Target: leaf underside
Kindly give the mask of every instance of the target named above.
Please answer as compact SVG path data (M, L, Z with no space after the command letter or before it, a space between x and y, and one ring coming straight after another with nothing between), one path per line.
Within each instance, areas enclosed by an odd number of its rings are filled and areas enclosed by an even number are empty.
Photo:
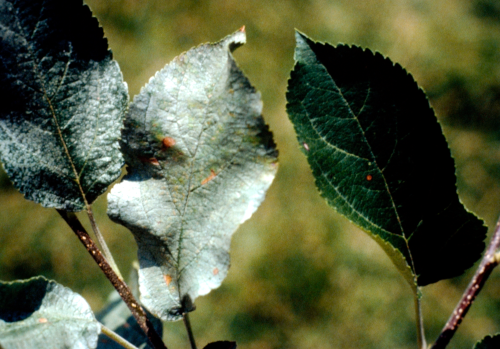
M314 42L301 33L297 33L296 64L291 74L287 95L287 111L297 133L298 140L315 176L318 189L330 205L372 236L386 251L413 288L459 275L479 258L484 247L486 228L481 220L466 210L460 202L457 194L454 164L444 136L425 95L412 78L402 67L379 54L353 46L323 44Z
M164 320L179 320L184 312L190 311L195 298L219 286L226 275L229 267L229 251L231 235L241 223L250 217L262 200L275 175L277 153L272 137L261 115L262 104L259 95L233 61L231 51L245 42L245 32L241 30L214 44L201 45L181 55L154 76L132 103L126 117L122 147L129 173L121 183L114 187L108 197L108 213L111 219L128 227L134 235L139 247L138 253L140 265L139 278L142 302L152 313Z
M98 335L100 331L100 325L96 320L89 305L81 296L54 282L41 277L37 277L25 281L7 282L0 282L0 347L7 349L84 348L96 348Z
M119 147L120 131L124 114L128 101L128 92L117 63L113 61L101 28L87 6L83 5L81 0L54 0L32 1L0 0L0 92L2 99L0 106L0 156L6 171L15 185L27 198L45 206L71 211L79 211L85 207L85 199L91 204L119 176L123 162Z

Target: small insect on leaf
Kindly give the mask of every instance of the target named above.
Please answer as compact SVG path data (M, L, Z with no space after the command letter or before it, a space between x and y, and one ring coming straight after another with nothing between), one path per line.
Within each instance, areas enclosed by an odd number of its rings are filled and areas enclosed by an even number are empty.
M45 318L39 318L38 321L40 323L46 323L49 321Z
M213 274L214 276L218 275L219 271L218 268L214 268L213 270Z
M304 149L307 151L309 151L310 150L308 144L304 142L303 145Z
M214 170L211 169L211 174L201 182L201 185L205 185L206 184L214 178L215 178L216 174Z
M366 180L369 181L371 181L373 179L372 174L371 176L370 174L366 176Z
M166 150L174 146L176 143L175 139L170 137L164 137L162 140L162 149L165 150Z

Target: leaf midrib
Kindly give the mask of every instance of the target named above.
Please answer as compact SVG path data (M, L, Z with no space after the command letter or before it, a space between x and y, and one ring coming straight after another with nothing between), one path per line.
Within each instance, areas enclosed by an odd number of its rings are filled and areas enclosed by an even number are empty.
M20 22L19 9L16 7L16 23L22 35L25 40L27 49L32 59L34 70L33 72L37 78L42 89L42 93L49 107L52 118L55 124L56 130L73 173L75 177L70 179L74 180L78 187L87 210L90 207L83 189L78 172L73 161L60 127L52 101L47 92L45 85L41 76L41 72L38 66L38 62L32 44L27 38L28 37L23 27ZM39 16L34 30L31 36L33 36L38 27L44 6L40 8ZM67 72L66 68L59 84L61 86ZM70 63L70 57L68 57L67 67ZM59 90L57 89L54 95L55 96ZM70 43L70 49L72 49L72 45Z
M209 101L204 110L205 110L203 119L200 123L202 127L198 136L196 147L192 155L192 159L189 171L189 177L187 185L187 192L181 216L181 226L179 234L179 239L177 251L177 262L176 260L177 277L176 281L178 285L179 296L182 297L181 287L180 282L181 274L184 269L180 270L181 252L184 234L184 219L191 192L191 185L194 174L193 170L200 145L200 141L205 131L217 124L210 125L206 128L203 127L208 115L208 111L215 100L213 92L223 76L223 74L217 74L218 80L212 84L209 94L211 94L213 98L208 98ZM208 57L208 55L204 55L200 65L203 66L205 61ZM227 64L223 64L222 69L226 68ZM186 77L184 73L182 83ZM178 95L180 92L180 83ZM179 107L177 103L176 108Z
M368 223L378 229L388 234L396 236L401 238L401 235L391 232L373 222L368 218L360 212L354 208L349 200L339 191L337 186L332 183L327 177L322 174L322 176L331 186L335 190L338 195L352 210L356 214L361 217ZM327 142L325 138L319 133L311 120L310 114L308 112L306 108L300 100L301 104L305 113L308 117L308 120L311 126L316 132L317 135L329 146L333 148L350 156L356 157L360 159L369 160L369 159L362 158L354 154L348 152L340 148L339 148L332 144ZM318 163L314 160L316 164L320 167Z

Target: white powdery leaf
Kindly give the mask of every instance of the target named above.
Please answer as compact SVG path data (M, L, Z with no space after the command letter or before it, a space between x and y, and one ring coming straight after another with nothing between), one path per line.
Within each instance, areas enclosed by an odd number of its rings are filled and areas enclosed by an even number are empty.
M215 44L201 45L181 55L154 76L134 100L126 117L122 145L129 172L122 182L114 187L108 197L108 213L111 218L129 228L136 238L140 265L139 278L142 303L154 314L164 320L178 320L188 310L196 297L207 293L221 284L229 269L229 252L231 236L240 224L250 217L263 200L277 169L277 153L272 137L261 115L262 107L260 96L234 62L231 51L245 42L245 32L240 30Z

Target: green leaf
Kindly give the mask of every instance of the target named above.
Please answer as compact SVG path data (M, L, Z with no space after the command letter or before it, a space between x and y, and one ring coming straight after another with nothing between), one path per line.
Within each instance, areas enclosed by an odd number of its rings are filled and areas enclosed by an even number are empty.
M37 277L25 281L5 282L0 282L0 347L7 349L84 348L96 348L98 336L101 328L87 302L79 295L53 281L48 280L42 277Z
M302 34L297 32L296 64L289 81L287 96L287 111L297 133L297 137L312 169L318 189L330 205L372 236L385 250L413 288L459 275L479 258L484 247L486 228L480 220L466 210L460 202L457 194L454 164L440 127L424 93L404 69L381 55L353 46L321 44L314 42Z
M152 348L149 343L148 339L133 316L131 315L130 311L119 295L117 291L113 291L108 298L107 305L96 316L99 322L108 328L113 331L132 344L141 349L147 349ZM99 336L97 349L121 349L122 346L102 333ZM135 298L139 298L138 272L136 268L133 268L131 274L128 284ZM146 310L147 315L157 333L161 338L163 331L163 325L161 321L153 316Z
M210 343L208 345L203 348L205 349L236 349L237 345L236 346L236 342L226 341L220 341L216 342Z
M485 337L479 342L474 346L474 349L496 349L500 348L500 334L497 334L493 336L487 336Z
M261 116L261 98L236 65L230 52L247 40L244 31L240 30L216 44L201 45L181 55L159 72L150 81L134 99L125 121L122 148L130 171L122 182L114 187L108 197L108 213L111 219L128 227L136 237L140 265L139 278L142 303L154 314L164 320L177 320L192 307L191 303L197 296L207 294L210 290L219 286L226 275L229 267L230 238L239 225L251 216L262 200L275 175L277 152L270 133Z
M0 0L0 94L2 98L0 105L0 156L6 170L14 184L27 198L45 206L71 211L78 211L85 208L85 201L92 203L119 176L123 162L119 147L120 130L128 101L128 92L117 63L113 61L101 28L87 6L82 5L82 0L7 1Z

